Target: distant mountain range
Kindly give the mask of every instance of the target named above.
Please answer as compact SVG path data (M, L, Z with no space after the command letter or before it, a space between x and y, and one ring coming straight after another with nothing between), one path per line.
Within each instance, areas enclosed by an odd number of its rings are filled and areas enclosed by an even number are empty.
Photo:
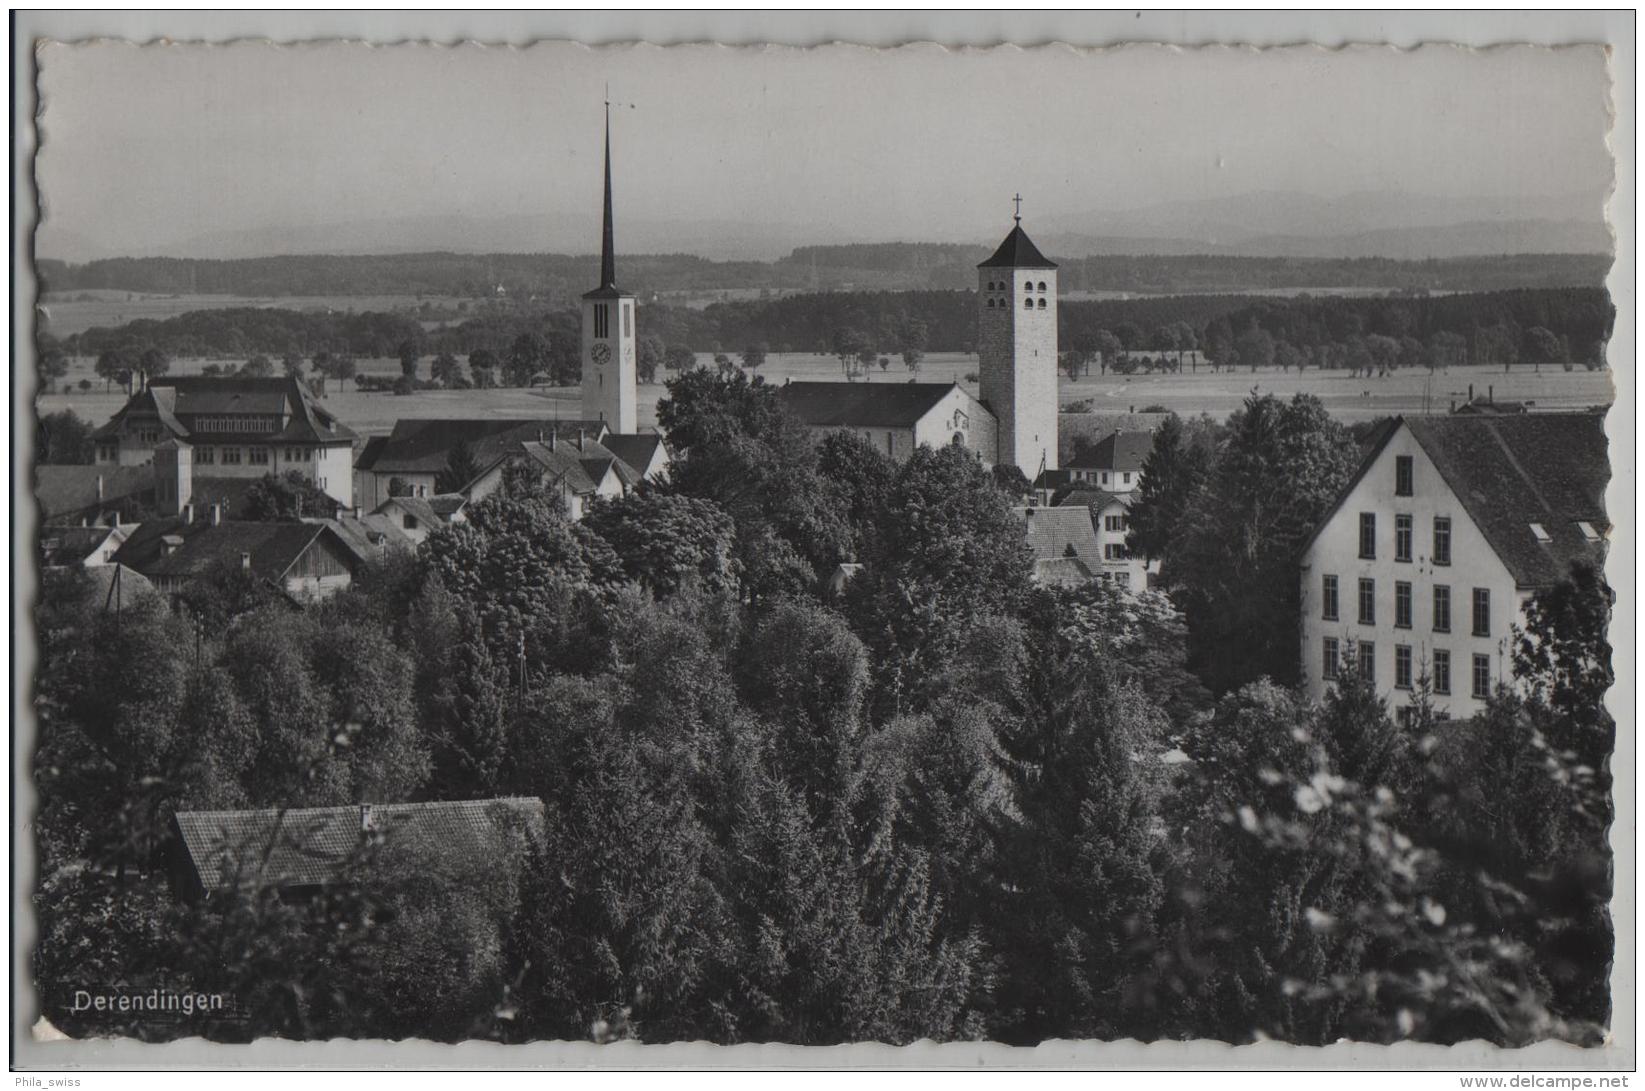
M1614 243L1603 217L1603 193L1542 197L1441 198L1399 193L1366 193L1330 198L1287 192L1265 192L1120 210L1048 216L1028 223L1042 249L1069 257L1114 254L1261 256L1311 258L1451 258L1513 253L1610 253ZM598 243L589 216L583 215L421 216L322 224L281 225L185 236L161 245L117 252L48 221L37 235L37 256L76 263L114 256L167 256L219 259L298 254L504 253L590 254ZM652 221L635 219L619 223L619 246L628 253L691 254L715 260L777 260L799 246L883 241L868 235L852 237L792 224L717 220ZM954 236L929 241L991 245L995 238Z

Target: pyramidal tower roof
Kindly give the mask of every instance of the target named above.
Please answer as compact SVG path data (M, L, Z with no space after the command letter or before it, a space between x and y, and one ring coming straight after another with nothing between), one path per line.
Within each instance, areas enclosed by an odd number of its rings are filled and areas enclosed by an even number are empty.
M979 264L978 268L1009 268L1056 269L1056 265L1044 256L1022 228L1019 221L990 258Z
M585 294L583 298L614 298L628 295L617 286L615 273L610 124L610 102L605 105L605 134L602 243L600 283L596 289Z

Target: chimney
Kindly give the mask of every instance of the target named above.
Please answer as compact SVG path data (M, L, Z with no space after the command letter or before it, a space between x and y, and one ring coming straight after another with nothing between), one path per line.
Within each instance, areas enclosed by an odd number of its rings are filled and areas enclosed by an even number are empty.
M1487 399L1488 403L1494 404L1494 384L1488 386L1488 395Z
M250 571L251 565L251 554L248 552L241 552L240 556L241 566L242 570Z
M371 804L361 804L359 808L360 814L360 828L361 832L375 830L377 826L376 820L373 814L373 808Z
M192 524L194 521L194 504L191 502L183 505L181 513L184 524Z
M103 501L105 497L105 480L102 474L96 475L96 494L99 502Z
M112 513L112 526L118 529L121 525L121 517L120 512L117 510Z
M579 427L577 435L577 448L581 453L585 448L585 431Z
M353 508L353 516L356 521L362 520L363 516L363 508L359 505L355 505Z
M1471 405L1474 399L1474 387L1471 382L1468 387L1468 401Z
M212 526L220 526L222 519L222 504L219 502L210 503L209 510L209 521Z

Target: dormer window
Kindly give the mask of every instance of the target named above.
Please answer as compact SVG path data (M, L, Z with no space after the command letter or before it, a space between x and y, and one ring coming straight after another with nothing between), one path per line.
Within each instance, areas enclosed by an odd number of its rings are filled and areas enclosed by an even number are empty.
M1542 524L1534 522L1529 524L1531 532L1539 543L1545 544L1551 541L1551 537Z
M1579 521L1575 524L1587 542L1596 542L1600 540L1602 536L1593 523L1585 521Z

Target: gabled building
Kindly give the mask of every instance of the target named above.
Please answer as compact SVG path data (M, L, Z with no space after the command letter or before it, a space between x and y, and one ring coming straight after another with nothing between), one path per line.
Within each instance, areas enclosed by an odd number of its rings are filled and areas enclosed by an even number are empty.
M544 810L541 800L530 796L492 799L230 811L185 811L175 814L176 846L169 868L174 891L184 900L197 900L219 891L269 885L292 897L311 894L329 886L370 880L361 870L367 847L402 864L438 871L440 862L499 860L517 856L543 834Z
M195 475L204 478L252 478L295 471L347 507L353 504L353 446L357 435L319 404L303 381L295 377L261 379L198 377L155 378L139 389L109 421L93 432L98 466L134 467L151 464L160 445L169 441L188 447Z
M200 514L190 506L181 517L146 521L124 542L112 560L144 575L159 591L173 596L184 592L196 580L226 566L237 566L297 601L319 600L348 587L362 560L329 521L268 523L224 521L218 508Z
M1025 520L1026 536L1035 561L1034 577L1037 582L1055 584L1089 582L1101 568L1101 548L1089 510L1083 507L1050 507L1030 506L1016 509L1018 515Z
M614 499L625 495L641 482L643 476L602 443L595 440L586 432L580 431L573 436L558 432L548 432L540 439L521 442L490 465L462 491L474 503L502 488L512 475L527 476L539 489L559 496L571 521L579 520L594 497Z
M69 525L109 524L122 519L122 514L151 507L154 502L155 476L151 466L41 464L35 467L35 495L40 511L42 525Z
M430 497L410 496L391 497L378 507L373 515L386 521L411 545L420 545L435 529L466 520L467 498L461 494L442 494Z
M777 390L783 407L820 438L838 430L856 433L886 456L900 462L906 460L917 447L956 444L975 451L986 465L997 461L996 424L993 414L976 398L955 383L861 383L800 381L788 383Z
M89 568L110 565L122 545L136 528L135 524L58 527L44 527L40 537L42 568L70 567Z
M390 435L368 439L356 463L358 497L365 510L376 510L395 493L426 498L442 493L440 478L446 474L454 453L465 447L474 466L487 469L523 441L539 439L556 432L572 435L582 432L599 441L610 432L600 420L509 419L483 418L479 419L397 419Z
M1143 464L1152 448L1153 436L1150 432L1117 431L1104 437L1093 446L1082 450L1067 465L1074 483L1098 488L1113 494L1130 494L1140 485Z
M1513 629L1532 594L1561 580L1574 560L1603 561L1609 527L1603 497L1611 471L1602 414L1464 415L1395 419L1374 436L1357 471L1300 552L1302 677L1309 696L1320 699L1342 669L1366 674L1403 714L1425 681L1437 711L1458 719L1475 715L1497 683L1511 683Z
M1094 577L1112 581L1127 589L1140 591L1148 588L1159 570L1158 562L1150 563L1132 553L1128 545L1130 508L1135 498L1133 493L1115 493L1102 490L1077 487L1059 494L1056 502L1059 508L1082 509L1090 514L1101 564L1093 567Z

